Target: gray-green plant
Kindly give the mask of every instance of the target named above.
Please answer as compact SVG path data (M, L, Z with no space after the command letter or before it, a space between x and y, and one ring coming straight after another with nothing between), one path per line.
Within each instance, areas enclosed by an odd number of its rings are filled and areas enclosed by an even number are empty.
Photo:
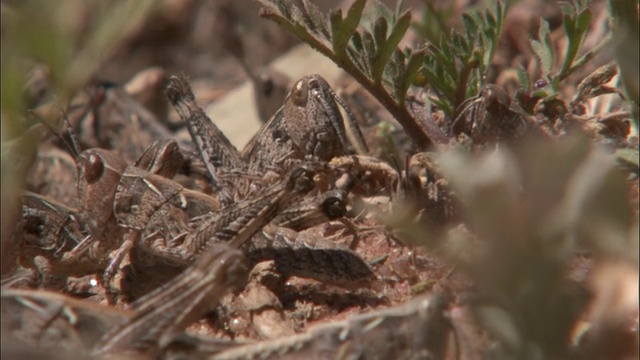
M479 240L490 251L467 261L458 258L457 263L473 277L482 295L474 305L476 313L485 327L500 341L504 351L510 358L527 359L566 358L572 347L571 336L579 318L587 308L590 299L589 290L583 285L568 279L571 261L578 253L588 251L598 260L624 261L637 266L637 239L630 235L635 222L628 201L628 190L624 172L617 168L614 157L601 147L592 145L585 137L553 143L535 141L524 144L519 156L503 149L477 160L462 154L448 154L440 158L444 171L454 187L465 201L469 227L473 229L474 239L462 237L457 239L466 250L477 248L473 242Z

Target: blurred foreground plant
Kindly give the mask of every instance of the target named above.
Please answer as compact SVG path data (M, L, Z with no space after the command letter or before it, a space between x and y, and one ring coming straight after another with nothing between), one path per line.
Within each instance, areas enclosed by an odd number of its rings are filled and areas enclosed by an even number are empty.
M72 95L92 80L100 66L126 37L141 26L145 18L150 14L158 0L127 1L71 0L66 1L26 0L1 4L2 29L1 76L2 174L2 239L9 238L8 231L14 228L12 215L19 193L15 189L23 187L23 182L35 154L35 144L48 132L38 124L27 131L25 130L34 123L28 120L27 111L35 102L29 89L34 87L49 94L58 103L52 108L51 120L58 118L58 110L63 108ZM2 254L7 253L6 242L2 241ZM33 84L43 81L47 84Z
M628 174L616 165L615 156L584 138L555 141L529 139L514 152L501 148L493 152L473 156L458 150L435 155L439 168L461 205L465 227L452 228L446 236L439 236L425 223L416 223L411 212L398 205L398 212L385 217L388 224L402 233L403 237L416 244L425 245L444 255L474 282L475 293L470 304L479 322L498 343L487 354L488 358L503 359L599 359L621 351L627 355L637 353L637 333L633 331L634 316L637 325L637 294L630 285L638 282L638 218L634 217L629 204Z
M488 355L501 359L535 359L594 358L609 353L588 354L607 332L600 332L599 336L577 335L576 329L590 306L593 296L600 297L597 314L590 317L589 329L614 329L625 334L633 347L635 337L629 325L638 306L622 309L611 306L622 301L617 294L626 294L625 284L608 279L607 296L602 297L602 286L584 283L584 262L593 262L598 269L609 264L623 264L624 277L637 278L638 254L637 218L633 217L629 202L629 189L624 172L616 166L615 157L584 138L552 142L529 139L515 153L504 149L476 156L460 152L448 152L438 156L438 164L462 205L466 229L457 228L450 231L447 240L438 242L416 224L404 227L403 233L416 243L438 248L474 281L477 297L470 303L479 321L499 344ZM395 225L406 226L407 220L395 217ZM613 344L605 342L597 347L605 350ZM602 315L616 310L616 317Z

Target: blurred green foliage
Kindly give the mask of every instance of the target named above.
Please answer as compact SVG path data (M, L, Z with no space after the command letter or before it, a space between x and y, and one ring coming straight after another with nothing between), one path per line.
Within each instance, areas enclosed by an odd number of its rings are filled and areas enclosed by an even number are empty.
M125 38L143 24L143 20L151 13L158 0L125 1L75 0L58 1L36 0L25 0L1 3L2 30L1 55L1 84L0 88L2 139L2 238L6 240L15 220L12 216L19 193L16 189L23 188L24 179L35 155L35 145L47 132L27 117L27 111L32 104L29 98L29 83L37 80L45 80L49 99L56 102L53 108L64 109L73 94L91 81L101 65ZM57 113L46 121L59 121ZM44 75L39 79L35 75L39 69Z

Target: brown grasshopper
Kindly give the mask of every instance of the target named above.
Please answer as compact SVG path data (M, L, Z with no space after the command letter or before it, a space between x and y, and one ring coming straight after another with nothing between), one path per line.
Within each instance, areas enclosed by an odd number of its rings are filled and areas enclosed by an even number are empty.
M295 83L286 98L284 105L249 143L241 153L251 171L262 173L281 165L284 160L291 159L300 159L310 155L328 161L334 157L346 154L348 150L348 142L344 123L338 107L334 100L338 98L324 79L316 74L302 78Z
M336 102L342 106L349 115L346 107L320 75L313 75L302 78L294 85L286 98L285 103L244 149L240 158L237 151L215 125L197 105L193 94L186 80L182 77L171 77L167 91L170 100L187 125L205 163L209 163L208 169L210 179L221 179L229 172L244 172L246 168L251 175L262 177L269 172L281 172L280 168L287 169L285 162L298 161L310 157L327 161L347 153L347 140L343 120ZM362 147L366 149L366 142L350 114L348 123ZM238 198L239 185L231 183L227 187L235 190ZM342 161L342 167L350 167L354 162ZM337 218L327 213L329 219Z
M205 221L194 236L188 235L186 239L187 249L192 249L192 253L186 254L185 262L199 254L198 259L188 268L166 285L144 297L134 307L138 314L130 321L106 335L104 340L96 346L95 354L101 353L143 342L146 337L156 341L168 329L182 328L203 314L203 306L207 306L207 299L218 299L222 292L241 278L241 252L221 249L214 246L226 241L230 249L237 249L243 246L245 242L276 216L278 210L284 208L291 202L300 198L315 187L314 175L324 167L318 163L305 163L292 169L281 181L269 188L267 193L226 207L226 212L212 221Z
M135 313L130 310L125 310L81 300L44 290L3 289L1 297L3 341L3 345L12 345L16 347L24 347L49 352L61 352L68 356L82 354L85 358L92 347L106 332L131 318Z
M470 98L461 104L456 118L451 125L451 133L458 135L463 132L472 138L475 144L480 145L488 142L505 141L522 137L533 125L533 121L516 102L511 100L509 96L504 90L493 84L489 84L482 87L478 95Z
M328 161L336 156L345 155L348 151L348 141L342 116L336 102L342 105L345 110L349 114L344 104L320 75L312 75L303 78L296 82L285 99L285 103L261 129L239 155L237 151L198 106L187 82L183 77L171 77L168 88L169 99L186 123L205 163L209 163L208 171L211 178L219 178L221 171L248 169L250 174L263 175L269 171L281 172L285 160L301 160L309 156ZM354 130L357 140L366 148L364 138L350 115L348 125Z
M73 208L77 207L77 189L72 186L63 186L63 184L70 184L77 183L76 174L76 163L74 159L68 152L58 148L49 143L46 143L39 146L35 160L26 178L26 190L52 198L68 206Z
M21 240L25 258L32 258L38 271L43 277L42 285L46 285L50 274L71 275L84 275L105 269L108 263L106 259L109 252L118 247L118 242L105 240L105 234L111 233L117 236L121 231L110 220L111 215L110 208L118 180L126 166L123 160L106 150L90 149L79 155L77 159L78 169L78 191L79 205L77 209L70 208L51 199L27 193L23 196L23 215L18 227L28 236Z
M11 287L20 285L35 286L38 281L38 274L42 275L41 283L50 285L52 274L64 274L81 268L85 271L94 271L104 265L92 260L87 262L75 262L70 256L72 249L80 244L89 236L79 221L79 215L76 209L70 208L50 198L29 192L25 192L22 196L22 214L17 226L14 241L18 244L17 251L20 255L20 263L26 267L22 270L2 277L2 285Z
M2 356L10 354L23 357L32 355L39 358L49 358L53 352L61 359L76 358L88 358L98 342L109 334L141 317L140 313L134 308L123 309L81 300L57 293L41 290L3 289L0 299L2 311L1 321L3 334L2 341ZM165 351L174 354L187 354L189 350L177 350L178 344L183 348L188 344L205 344L210 346L198 346L198 352L215 353L243 343L244 342L197 338L180 331L179 327L169 326L161 334L159 344L150 343L150 347L162 351L160 357L165 358ZM242 262L234 261L225 261L216 265L230 267L226 274L235 276L237 266L241 267ZM142 307L146 304L153 306L157 305L156 297L150 297L148 301L137 302L138 306ZM234 254L222 254L219 258L230 259ZM225 284L212 285L224 290ZM186 311L179 308L173 310ZM137 343L132 339L131 343ZM238 275L242 275L240 270Z
M199 238L207 238L214 227L219 226L222 222L231 220L235 214L245 214L245 209L261 202L274 201L269 199L282 190L282 185L272 185L263 192L222 208L215 198L186 189L166 203L151 217L138 245L135 249L132 264L136 268L135 276L139 279L130 285L130 281L123 284L123 290L131 296L136 297L145 292L148 285L152 287L160 286L164 278L181 269L199 255L189 244L197 243ZM329 221L344 214L346 203L344 191L334 190L324 193L319 197L309 197L299 204L280 209L271 223L274 227L283 226L300 230ZM331 272L330 268L317 267L316 271L303 273L295 269L305 267L300 263L309 261L299 256L288 259L287 265L283 265L283 274L302 276L341 285L349 282L353 279L360 281L371 277L372 273L365 263L355 254L346 254L353 262L344 264L342 273L332 277L326 273ZM253 237L247 250L247 256L254 263L262 260L275 259L284 259L289 252L286 243L278 242L279 246L273 246L273 241L266 241L259 237ZM351 270L366 268L367 274ZM335 254L340 254L339 249L334 246ZM327 249L326 254L332 253ZM280 264L284 262L275 260Z
M121 188L127 171L134 171L120 157L109 151L101 149L90 149L78 154L75 142L72 148L76 155L79 205L77 209L73 209L46 198L29 194L23 197L23 217L19 224L22 230L17 233L27 233L27 237L18 241L23 243L23 262L27 267L31 267L27 258L32 258L38 271L43 277L43 286L51 274L70 275L83 275L105 269L105 279L108 280L113 270L130 247L133 240L127 238L127 234L123 234L123 229L114 218L114 209L127 208ZM175 144L158 143L151 147L157 147L156 156L141 157L140 161L161 175L172 176L179 167L180 160L162 154L176 148ZM3 284L16 283L15 276L11 275L3 278ZM110 263L107 259L110 251L118 249ZM33 276L29 275L27 282L33 284ZM125 191L130 193L136 189L132 188Z
M199 257L197 261L178 276L163 286L132 304L134 315L121 325L106 333L94 347L92 355L135 350L142 352L156 352L160 350L159 344L163 338L185 329L189 324L198 319L211 308L215 306L216 302L231 288L241 286L246 275L242 253L235 249L223 245L209 249Z
M187 264L192 263L199 253L210 246L213 241L227 241L239 233L246 234L252 234L258 231L281 211L313 189L315 185L313 178L317 172L325 171L326 164L319 162L307 162L295 167L278 182L259 193L243 200L224 207L218 213L212 214L201 221L196 229L188 234L181 245L175 248L161 247L154 249L161 252L164 256L171 257L178 263ZM231 246L238 247L249 239L240 237L239 241L235 239ZM265 223L264 218L269 219Z

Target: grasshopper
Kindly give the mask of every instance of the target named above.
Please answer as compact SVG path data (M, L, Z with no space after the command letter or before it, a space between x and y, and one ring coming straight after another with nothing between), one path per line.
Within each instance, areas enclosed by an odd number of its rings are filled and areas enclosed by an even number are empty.
M106 150L90 149L77 156L78 176L78 191L79 205L75 210L48 198L27 193L23 196L22 209L22 218L18 225L27 236L19 242L23 243L24 256L34 259L35 266L43 278L42 285L46 285L50 274L83 275L104 269L106 256L117 244L104 240L107 233L118 234L119 230L111 221L110 203L115 195L116 183L127 165L123 160Z
M241 286L247 271L244 265L242 253L236 249L224 246L218 246L203 253L194 264L168 283L132 304L134 315L121 325L114 328L103 336L93 349L92 355L134 350L143 351L158 351L160 342L162 338L183 330L191 323L199 318L216 304L215 303L231 288Z
M126 171L129 167L123 159L108 150L98 149L90 149L78 154L76 139L72 136L72 150L77 166L78 204L77 208L70 208L51 199L27 193L23 197L23 214L17 234L27 234L25 238L17 240L24 245L22 263L31 268L26 259L33 258L37 272L43 276L43 285L47 285L50 274L82 275L106 269L105 280L109 278L109 269L116 268L120 259L130 246L131 241L108 241L107 236L113 236L117 239L122 237L123 230L113 218L115 201L122 191L118 191ZM158 143L158 156L141 157L140 160L162 175L171 176L179 167L180 160L170 161L160 155L164 150L176 148ZM3 277L3 284L13 284L25 281L33 285L34 271L25 277L23 270L22 280L15 278L14 274ZM113 249L119 249L111 262L107 262L107 256ZM120 208L125 207L119 201ZM156 165L161 161L163 166Z
M181 328L203 314L209 300L218 299L222 292L241 278L241 252L220 250L213 245L222 242L231 249L239 249L251 237L276 216L279 209L300 198L315 187L314 178L315 174L322 169L322 165L315 163L305 163L294 168L265 194L228 206L225 214L215 219L215 223L205 221L194 236L188 235L186 241L188 245L191 240L196 247L186 247L198 253L198 259L177 277L164 286L144 297L134 307L137 313L133 319L110 333L95 347L94 355L124 347L130 347L134 343L144 342L145 337L156 340L168 329ZM195 254L187 254L189 259Z
M511 101L510 97L504 90L493 84L489 84L482 87L478 95L470 98L461 104L456 118L451 125L451 133L458 135L464 132L473 139L474 143L480 145L490 142L503 141L522 137L533 126L533 121L530 117L515 101Z
M191 135L199 150L204 162L210 164L207 169L211 178L218 178L226 170L248 170L250 174L261 176L271 170L281 174L285 160L302 160L308 156L328 161L336 156L345 155L348 151L348 142L344 122L337 104L341 105L349 113L344 104L321 76L311 75L298 80L293 86L285 99L285 103L261 129L240 154L224 135L197 105L193 93L184 77L171 77L167 92L170 100L188 127ZM366 144L362 135L350 114L348 125L355 131L357 140L366 148Z
M348 142L344 122L335 101L341 102L325 80L318 75L304 77L296 82L291 89L285 100L285 104L277 111L271 119L249 143L242 152L242 156L247 163L250 170L261 173L281 165L284 160L291 159L301 159L309 155L328 161L334 157L346 154L348 150ZM354 128L359 129L350 116L351 123ZM362 140L362 135L358 132Z
M35 286L38 281L38 274L42 275L42 284L51 284L53 273L63 274L75 271L79 268L88 272L94 271L102 265L97 261L74 262L69 255L73 248L79 244L88 236L79 222L79 215L76 210L44 196L25 191L21 198L22 202L22 214L17 226L14 240L18 245L18 251L20 255L20 262L26 267L22 270L2 277L2 286L16 286L20 285Z
M8 344L49 351L62 352L68 356L80 352L86 357L91 347L109 330L126 321L134 315L133 311L98 304L69 297L61 294L43 290L3 289L1 297L2 313L3 345ZM12 341L5 343L5 336Z
M366 143L357 125L344 104L320 75L311 75L303 78L296 82L285 99L285 103L262 128L245 148L240 155L222 133L198 106L195 102L195 98L186 80L182 77L171 77L167 91L170 100L186 124L194 141L198 146L203 161L208 164L209 179L219 179L232 172L245 172L263 178L270 172L281 172L289 166L284 162L300 161L309 157L328 161L347 153L348 147L344 123L337 104L341 105L348 114L348 125L352 128L361 147L366 149ZM235 189L236 194L240 192L239 185L231 183L226 188ZM358 160L341 162L342 167L349 167ZM329 219L337 218L327 213ZM219 186L216 180L214 186ZM361 162L368 164L372 161Z
M77 190L72 186L61 186L61 184L70 184L77 183L76 174L76 164L75 160L68 152L53 146L49 143L39 145L35 161L26 178L26 190L39 194L47 196L73 208L77 208Z
M2 311L3 355L16 354L16 357L32 355L39 358L50 358L52 352L63 358L88 358L92 350L101 339L110 337L126 324L133 322L141 317L140 312L134 307L123 309L81 300L57 293L44 290L31 290L3 289L0 299ZM216 353L243 343L236 341L215 340L210 338L195 338L179 330L180 327L168 326L157 343L147 344L152 348L161 350L160 358L165 358L167 352L186 354L189 350L176 349L180 345L182 349L188 344L198 344L198 352ZM231 276L242 276L241 262L234 261L212 262L215 266L229 267L227 274L231 280ZM148 301L140 301L135 305L141 308L157 305L156 297L150 297ZM239 256L236 251L225 254L220 253L218 258L224 260ZM223 292L225 287L233 287L237 284L226 285L224 283L215 285ZM179 308L175 311L185 311Z
M224 207L216 214L212 214L201 221L197 228L186 236L180 247L157 249L164 254L171 256L178 262L185 264L192 263L199 253L210 246L212 241L227 241L239 233L246 234L252 234L258 231L281 211L313 189L315 185L313 178L318 171L327 171L323 169L326 165L320 162L307 162L295 167L278 182L259 193L243 200ZM234 239L230 246L238 247L249 238L241 238L238 240ZM270 219L265 222L263 218Z
M36 267L43 278L45 286L50 274L75 274L82 275L95 271L103 266L105 256L114 245L104 241L99 241L103 236L109 224L109 202L115 193L115 186L126 164L121 158L105 150L91 149L79 154L75 137L71 137L73 145L70 149L76 163L77 171L78 208L73 209L49 199L26 194L22 202L23 217L19 224L28 233L42 237L35 240L33 236L26 238L27 254L32 255ZM12 275L3 278L3 283L7 284ZM67 238L73 241L67 242Z
M235 204L219 209L220 204L209 196L184 189L178 196L173 198L152 216L138 246L135 249L132 263L136 270L135 275L139 279L133 284L124 283L123 289L135 298L148 287L160 286L163 278L181 269L198 256L198 252L191 249L188 241L197 242L196 238L207 238L212 228L219 225L221 221L230 221L234 216L229 214L245 213L242 210L261 202L282 190L281 186L273 185L257 196L249 197ZM315 272L295 271L306 267L301 263L309 261L301 256L290 257L284 265L283 261L290 254L287 243L278 240L275 247L273 241L269 241L260 236L254 236L247 251L247 256L253 264L262 260L275 259L282 268L284 274L306 277L341 285L350 282L363 280L371 277L372 273L365 263L354 253L347 254L347 260L336 276L325 275L333 268L316 267ZM278 211L270 226L275 228L286 227L300 230L326 222L343 215L346 210L346 192L339 190L332 190L315 197L307 198L298 205L290 206ZM344 254L334 245L331 250L327 245L324 254ZM367 269L364 274L356 269ZM145 286L135 285L143 282ZM299 254L302 250L293 253Z

